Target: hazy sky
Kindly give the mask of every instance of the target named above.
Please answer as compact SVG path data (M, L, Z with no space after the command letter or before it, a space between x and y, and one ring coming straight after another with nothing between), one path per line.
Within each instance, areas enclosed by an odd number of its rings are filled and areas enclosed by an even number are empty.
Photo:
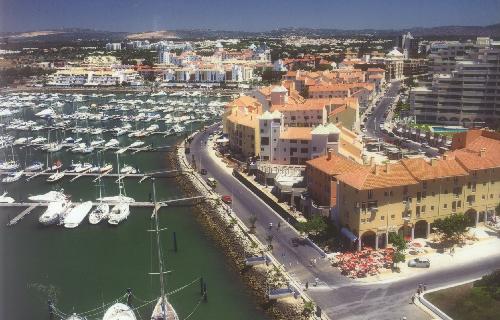
M349 29L378 28L383 29L422 26L459 25L486 25L500 22L500 0L267 0L87 0L0 0L0 31L22 31L69 27L88 28L115 31L136 31L205 28L224 30L237 30L260 31L284 27L304 27Z

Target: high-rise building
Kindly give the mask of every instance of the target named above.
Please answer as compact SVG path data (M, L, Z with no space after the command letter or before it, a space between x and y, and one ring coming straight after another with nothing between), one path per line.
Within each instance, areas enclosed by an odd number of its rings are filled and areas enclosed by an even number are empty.
M398 37L397 42L397 47L401 49L403 53L404 58L407 59L412 58L416 58L418 55L418 40L413 37L410 32L407 33L402 35Z
M462 125L467 127L488 125L497 126L500 119L500 42L482 39L475 44L468 43L460 44L455 42L447 44L443 43L437 48L431 49L431 71L432 81L425 86L412 89L410 96L411 110L418 123L429 123L451 125Z

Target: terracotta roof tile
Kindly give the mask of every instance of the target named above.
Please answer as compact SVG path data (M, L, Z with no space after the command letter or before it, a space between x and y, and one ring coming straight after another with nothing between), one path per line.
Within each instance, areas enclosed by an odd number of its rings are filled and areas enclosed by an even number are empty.
M311 140L311 134L312 128L308 127L289 127L283 131L280 135L279 139L286 140Z

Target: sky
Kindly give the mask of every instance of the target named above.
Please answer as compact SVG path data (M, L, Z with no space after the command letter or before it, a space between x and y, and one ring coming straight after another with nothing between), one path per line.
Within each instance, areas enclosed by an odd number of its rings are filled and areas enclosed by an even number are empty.
M0 0L0 31L26 31L68 28L87 28L99 30L132 32L158 30L189 29L237 30L242 31L263 31L287 27L332 28L339 29L361 29L365 28L386 29L397 29L420 26L425 27L449 25L484 25L500 23L500 0L265 0Z

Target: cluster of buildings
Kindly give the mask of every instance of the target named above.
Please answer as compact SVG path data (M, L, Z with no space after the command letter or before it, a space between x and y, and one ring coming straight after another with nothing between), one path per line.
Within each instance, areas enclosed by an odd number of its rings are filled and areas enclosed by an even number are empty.
M412 90L410 95L411 111L418 123L425 123L451 125L459 125L469 127L482 127L486 125L497 126L500 116L500 42L488 38L478 38L476 42L438 42L430 44L430 80L419 87Z
M409 240L417 237L426 238L433 232L432 224L435 220L456 213L464 213L470 220L471 225L483 223L493 216L500 201L500 133L483 130L472 130L454 135L451 150L440 158L426 160L422 158L405 159L381 165L357 163L333 152L306 162L307 197L302 197L297 204L303 210L310 213L319 212L330 214L338 225L347 244L358 249L364 246L379 248L387 246L389 232L397 232Z
M212 55L206 56L200 55L191 50L186 50L178 54L174 52L171 46L165 45L158 48L158 59L157 74L161 75L161 80L165 82L196 82L209 83L232 82L249 82L260 79L254 73L255 68L270 66L271 62L270 50L265 43L258 46L253 44L249 47L243 50L227 50L223 47L222 43L218 42Z
M363 143L358 135L360 128L360 110L365 110L382 91L385 80L385 71L380 68L371 68L366 71L355 69L350 65L339 69L312 72L308 71L289 71L283 74L281 84L260 88L229 103L226 108L223 120L224 133L228 136L231 151L245 159L252 157L261 161L279 165L303 165L309 160L325 155L330 149L357 163L363 163Z
M77 65L70 65L59 69L49 78L48 85L59 86L113 86L125 84L132 85L143 85L143 80L139 73L131 66L122 65L120 61L113 56L87 56L83 62Z

